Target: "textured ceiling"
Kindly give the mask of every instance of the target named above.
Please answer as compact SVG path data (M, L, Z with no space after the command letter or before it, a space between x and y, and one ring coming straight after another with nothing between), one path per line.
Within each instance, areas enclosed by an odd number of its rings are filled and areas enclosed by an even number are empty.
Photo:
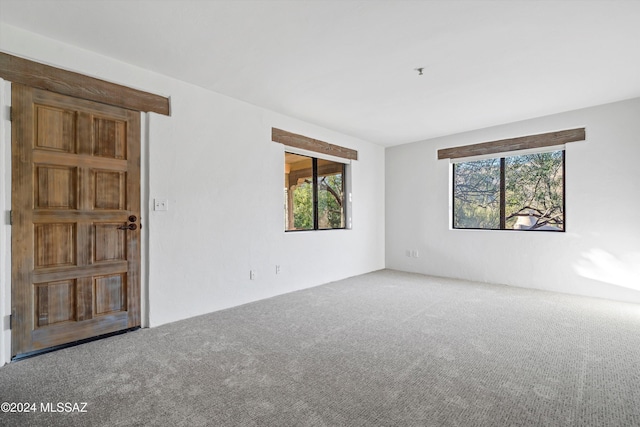
M139 0L0 0L0 21L207 88L235 98L383 145L394 145L640 96L640 1L451 1L355 1ZM413 70L424 66L424 76Z

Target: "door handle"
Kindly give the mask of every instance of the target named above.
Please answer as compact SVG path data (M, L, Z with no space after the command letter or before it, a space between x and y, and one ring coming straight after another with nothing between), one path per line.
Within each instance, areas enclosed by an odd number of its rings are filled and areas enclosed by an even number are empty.
M137 229L137 225L132 223L133 224L124 225L117 228L120 230L135 230Z

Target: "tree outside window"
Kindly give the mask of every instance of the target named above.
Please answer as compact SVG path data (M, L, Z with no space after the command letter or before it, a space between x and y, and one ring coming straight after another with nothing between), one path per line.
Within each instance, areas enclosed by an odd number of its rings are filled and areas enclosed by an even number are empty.
M564 150L480 160L454 164L453 173L453 227L465 229L497 229L543 231L565 231L564 212Z

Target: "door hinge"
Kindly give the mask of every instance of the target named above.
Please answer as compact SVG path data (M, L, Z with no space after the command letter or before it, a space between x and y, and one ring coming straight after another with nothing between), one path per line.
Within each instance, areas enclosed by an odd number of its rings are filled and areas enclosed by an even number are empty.
M13 109L10 105L8 108L8 118L11 123L13 120Z
M13 328L13 314L10 314L9 317L9 330L12 330Z
M13 215L12 211L13 210L9 211L9 225L13 225Z

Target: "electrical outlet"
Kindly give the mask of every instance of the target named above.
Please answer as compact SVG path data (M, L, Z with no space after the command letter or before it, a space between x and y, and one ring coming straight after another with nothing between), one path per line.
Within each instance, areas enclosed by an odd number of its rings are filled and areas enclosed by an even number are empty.
M412 251L408 249L405 252L406 257L411 257L412 255Z
M276 274L280 274L281 270L281 269L280 265L276 265L275 268L275 272Z
M250 270L250 280L255 280L256 278L256 271L254 270Z
M167 211L169 208L169 201L166 199L154 199L154 211Z
M417 250L413 250L411 255L412 255L413 258L419 258L419 251Z

